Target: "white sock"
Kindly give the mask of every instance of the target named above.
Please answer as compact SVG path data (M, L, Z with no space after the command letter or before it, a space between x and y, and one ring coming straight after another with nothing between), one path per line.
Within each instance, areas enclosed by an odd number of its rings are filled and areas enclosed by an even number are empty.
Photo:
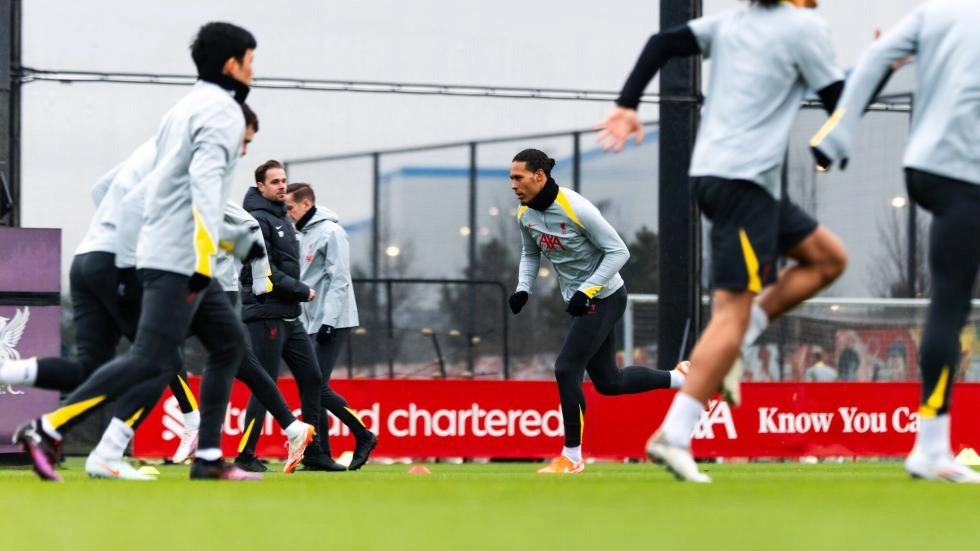
M200 424L200 414L199 410L194 410L187 413L182 414L184 422L184 432L198 431Z
M942 457L952 455L950 444L950 417L947 413L933 418L928 418L920 419L916 441L916 445L928 458L935 459Z
M667 413L661 426L667 442L671 445L689 449L694 431L704 411L705 405L684 392L678 392L675 397Z
M199 449L195 454L195 458L207 461L214 461L222 459L222 453L220 449L216 448L212 448L210 449Z
M41 417L41 429L49 436L55 439L60 441L62 438L61 434L55 429L53 424L49 421L46 415Z
M573 447L563 447L562 455L576 463L582 463L582 449L581 445Z
M683 373L676 369L669 371L671 381L670 386L671 389L677 389L681 388L686 379L686 377Z
M132 428L119 418L112 418L100 441L92 453L104 459L113 460L122 460L124 454L133 436L134 432Z
M25 359L8 359L0 363L0 384L20 386L33 386L36 381L38 365L36 357Z
M753 302L751 309L749 324L743 339L742 348L744 350L752 346L759 337L766 329L770 322L768 315L757 303Z
M298 420L294 420L291 424L284 428L285 433L289 439L295 439L301 437L304 433L306 429L306 424Z

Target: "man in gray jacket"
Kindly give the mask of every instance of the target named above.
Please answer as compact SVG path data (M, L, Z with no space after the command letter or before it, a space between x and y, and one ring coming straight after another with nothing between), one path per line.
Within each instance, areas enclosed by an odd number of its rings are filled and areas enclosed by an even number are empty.
M286 209L300 234L301 281L317 291L315 301L304 303L301 319L310 338L314 341L323 382L321 386L320 445L324 452L329 456L327 410L339 419L354 435L356 443L349 469L356 470L363 466L377 443L377 438L349 406L345 399L329 386L330 378L343 344L347 342L350 331L359 324L353 284L351 280L348 235L340 224L336 213L325 207L317 205L314 190L307 183L298 183L287 186Z
M33 461L35 472L44 480L61 481L54 467L58 458L62 430L97 407L129 392L162 392L180 365L179 349L193 321L208 329L199 335L211 355L201 385L201 423L199 446L190 474L192 478L253 480L257 477L223 462L219 440L233 378L245 346L245 335L219 285L211 285L214 255L219 245L223 205L227 201L246 126L240 104L245 101L252 78L252 62L256 41L247 30L227 23L208 23L201 28L190 50L201 80L164 116L156 141L157 153L151 173L147 176L148 196L137 251L137 266L143 285L142 308L135 341L128 352L105 365L65 399L61 407L19 427L14 437ZM108 430L121 436L131 429L124 419L113 418Z

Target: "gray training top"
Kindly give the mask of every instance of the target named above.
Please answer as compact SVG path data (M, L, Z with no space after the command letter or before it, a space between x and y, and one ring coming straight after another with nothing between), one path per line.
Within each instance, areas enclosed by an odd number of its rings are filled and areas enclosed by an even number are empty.
M710 82L692 157L690 175L748 180L757 183L775 197L780 195L779 180L792 125L808 88L816 92L844 77L834 63L834 56L826 24L811 10L784 4L767 8L756 4L688 21L703 56L712 59Z
M548 258L557 273L562 295L566 303L577 290L591 297L606 298L624 285L618 272L629 258L629 251L619 235L591 202L572 190L560 187L557 197L547 209L540 211L524 206L520 207L517 215L522 237L522 249L517 290L531 293L539 269L541 253Z
M816 147L833 160L847 159L857 123L876 88L892 63L911 55L915 55L918 70L909 140L904 159L904 166L975 184L980 185L980 3L976 0L947 0L922 4L866 50L848 81L836 111L811 141L811 146Z

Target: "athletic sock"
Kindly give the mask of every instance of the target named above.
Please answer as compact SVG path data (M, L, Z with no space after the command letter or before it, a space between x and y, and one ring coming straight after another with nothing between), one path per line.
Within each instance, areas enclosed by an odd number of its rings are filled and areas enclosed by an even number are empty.
M195 410L182 414L184 423L184 432L198 431L200 424L200 414L199 410Z
M678 392L675 397L667 413L661 426L665 438L670 445L686 448L690 447L692 437L697 424L704 411L704 405L686 393Z
M686 379L686 375L680 371L676 369L669 371L670 377L670 389L677 389L681 388Z
M124 453L132 438L134 433L133 429L122 420L114 417L104 432L100 441L92 453L104 459L111 460L122 460Z
M36 382L38 367L37 358L33 357L26 359L8 359L0 363L0 384L20 386L33 386Z
M563 447L562 455L567 458L571 460L575 463L582 463L582 446L576 446L574 447Z
M766 329L770 322L768 315L757 303L753 303L751 309L749 324L743 339L742 346L742 351L752 346L759 337Z
M946 414L930 418L920 419L918 432L916 440L916 446L928 457L932 459L936 459L953 454L950 448L950 416Z
M195 452L195 459L206 461L219 461L222 457L222 453L220 449L214 448L208 449L200 449Z
M49 420L46 415L41 417L41 430L47 434L51 438L58 441L62 440L62 435L60 433Z
M283 429L285 433L289 439L294 439L299 437L305 432L306 428L306 423L296 420Z

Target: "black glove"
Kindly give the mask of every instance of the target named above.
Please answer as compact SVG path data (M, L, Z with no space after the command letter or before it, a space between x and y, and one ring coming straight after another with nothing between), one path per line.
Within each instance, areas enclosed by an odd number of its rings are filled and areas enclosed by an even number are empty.
M191 276L188 284L188 288L191 293L199 293L209 286L211 278L200 273L196 272Z
M316 334L316 339L318 343L323 344L327 344L333 341L334 335L334 327L329 325L323 324L319 329Z
M511 310L514 315L519 313L527 302L530 295L525 291L518 291L509 297L508 302Z
M254 242L243 260L243 263L250 263L251 261L263 258L266 256L266 252L264 246L258 242Z
M810 146L810 150L812 155L819 170L826 171L830 169L833 164L832 160L818 148ZM845 170L849 160L845 158L840 161L840 170Z
M569 301L566 310L571 316L575 317L587 315L590 311L594 304L591 298L581 291L576 291Z

